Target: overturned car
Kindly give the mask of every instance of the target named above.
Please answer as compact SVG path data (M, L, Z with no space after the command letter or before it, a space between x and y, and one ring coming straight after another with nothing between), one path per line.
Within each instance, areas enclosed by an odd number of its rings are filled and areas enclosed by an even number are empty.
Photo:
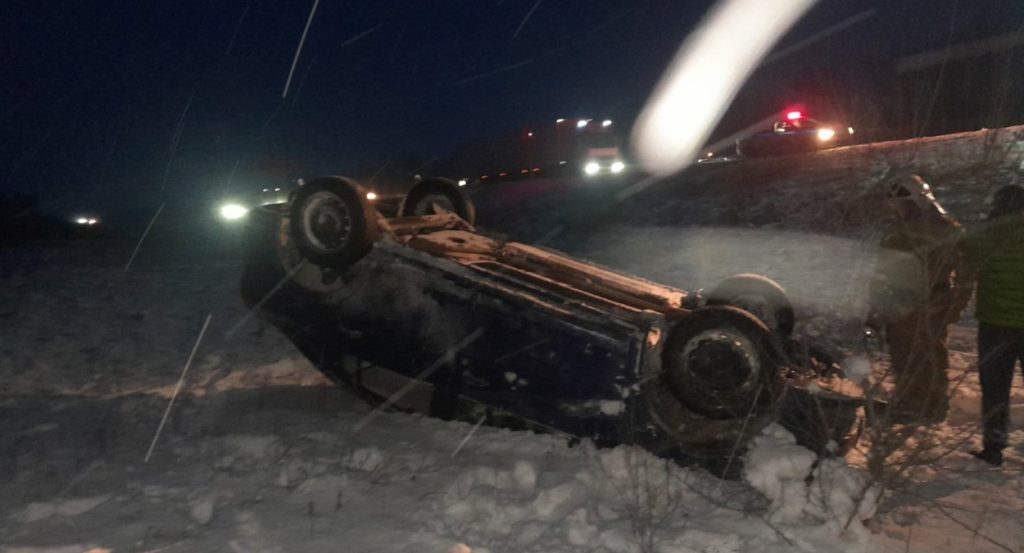
M491 238L475 231L473 206L453 181L425 179L403 198L387 202L370 202L360 184L340 176L307 180L286 202L254 209L247 224L242 293L246 305L282 331L328 377L361 393L367 400L445 418L456 418L566 433L605 444L634 443L669 457L710 461L734 455L767 424L777 420L794 432L801 444L820 452L843 452L857 440L859 399L827 385L837 378L837 365L792 338L795 314L781 287L763 276L739 275L726 280L705 296L619 273L545 248Z

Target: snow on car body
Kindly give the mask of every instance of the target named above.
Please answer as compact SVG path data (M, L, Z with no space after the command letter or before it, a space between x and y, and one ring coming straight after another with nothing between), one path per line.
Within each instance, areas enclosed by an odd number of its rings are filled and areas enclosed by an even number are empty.
M474 231L472 207L450 180L428 179L411 192L392 219L374 209L357 183L336 176L311 180L286 203L254 211L247 234L247 262L242 284L244 298L260 315L279 327L322 372L374 399L442 417L477 419L481 414L529 428L558 430L608 443L636 443L669 455L713 457L734 453L771 420L795 422L797 435L820 451L831 438L842 442L853 425L857 400L834 394L807 395L805 385L819 375L792 362L784 346L793 328L793 312L780 287L761 277L746 275L727 280L707 297L626 275L540 247L491 239ZM808 406L834 418L785 413L788 405L808 411Z

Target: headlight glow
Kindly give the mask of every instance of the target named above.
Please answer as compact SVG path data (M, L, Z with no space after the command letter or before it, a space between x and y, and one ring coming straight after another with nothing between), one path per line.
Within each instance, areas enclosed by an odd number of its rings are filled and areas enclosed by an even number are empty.
M231 220L236 220L242 218L248 213L248 209L241 205L234 203L224 204L220 209L220 214L224 219Z
M80 217L75 220L75 221L78 225L79 224L83 225L88 224L88 219L84 217Z
M822 128L817 130L817 138L821 141L829 141L834 137L835 133L834 129L828 128Z
M468 182L468 180L466 179L460 179L458 182L458 186L466 186Z
M584 168L584 172L588 175L593 175L599 172L601 166L596 162L588 162Z
M621 161L616 161L611 164L610 169L612 173L618 173L622 172L625 168L625 164Z
M367 192L366 197L366 199L371 201L376 200L378 196L375 192L369 191L371 192Z

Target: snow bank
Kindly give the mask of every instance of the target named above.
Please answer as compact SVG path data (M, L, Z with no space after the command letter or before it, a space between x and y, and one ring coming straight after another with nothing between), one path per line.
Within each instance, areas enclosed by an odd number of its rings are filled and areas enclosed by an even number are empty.
M852 544L866 545L871 533L861 523L874 515L880 489L871 485L866 473L850 468L844 460L832 458L817 462L814 453L797 445L794 437L782 427L774 424L768 426L753 442L744 459L743 479L766 496L770 503L769 516L770 522L788 525L801 524L818 524L827 529L829 534L848 540Z

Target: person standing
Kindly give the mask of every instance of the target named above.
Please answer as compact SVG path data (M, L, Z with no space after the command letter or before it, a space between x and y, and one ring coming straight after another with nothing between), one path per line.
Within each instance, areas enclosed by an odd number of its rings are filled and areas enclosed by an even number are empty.
M927 183L918 175L904 175L886 183L887 207L891 210L892 222L886 229L880 244L883 248L871 286L872 318L875 324L884 327L895 385L886 415L889 421L895 423L938 423L945 419L948 409L948 371L947 326L957 320L971 298L972 289L961 251L962 227L939 205Z
M1008 185L999 189L994 196L994 206L984 226L966 239L967 251L972 268L977 272L977 293L976 316L979 322L977 347L979 376L982 393L983 450L970 452L983 461L998 467L1003 463L1003 450L1008 446L1009 399L1015 364L1019 362L1024 370L1024 186Z

